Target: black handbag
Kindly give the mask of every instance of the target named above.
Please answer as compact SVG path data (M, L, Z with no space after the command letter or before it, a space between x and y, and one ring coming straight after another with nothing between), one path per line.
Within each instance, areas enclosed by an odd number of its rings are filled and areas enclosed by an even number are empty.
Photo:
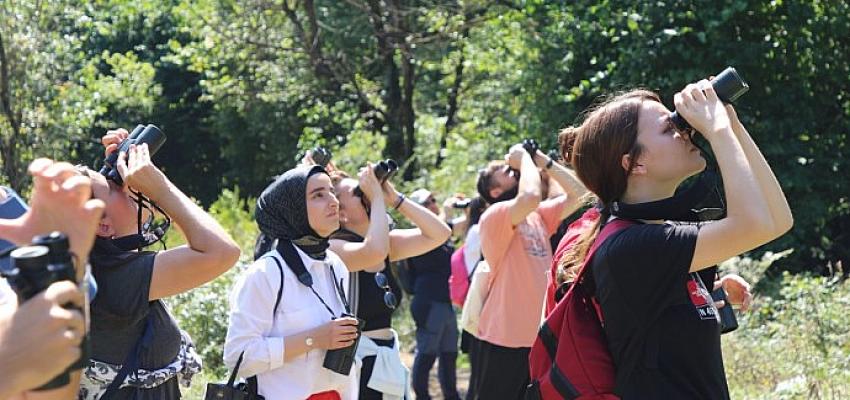
M240 356L226 384L210 383L207 384L205 395L205 400L265 400L264 397L258 394L257 380L255 376L246 379L246 382L242 382L238 384L234 385L236 377L244 355L244 351Z
M206 389L204 400L265 400L264 397L258 394L258 385L256 376L249 377L243 382L234 385L244 354L244 350L240 355L234 368L226 384L212 383L208 383ZM281 263L276 258L272 256L279 270L281 281L272 315L274 316L281 300L282 294L284 276Z

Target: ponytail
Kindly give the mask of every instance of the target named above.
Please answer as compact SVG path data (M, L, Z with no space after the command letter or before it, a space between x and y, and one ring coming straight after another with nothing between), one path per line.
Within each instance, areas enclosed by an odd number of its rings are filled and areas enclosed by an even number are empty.
M579 128L570 126L561 129L558 135L558 142L562 160L567 165L572 165L572 160L575 142L579 132Z
M636 161L642 154L643 148L637 140L640 111L643 102L649 101L661 103L659 96L651 91L637 89L604 98L583 113L583 120L578 127L569 126L561 130L557 136L562 158L575 170L577 176L589 191L595 195L603 207L598 221L579 235L572 247L567 250L559 261L555 279L558 284L574 280L585 260L586 256L610 214L610 204L620 199L626 191L629 176ZM629 155L631 165L623 169L622 161L625 154Z
M602 227L609 216L607 212L603 212L590 228L581 233L574 244L564 253L559 261L556 273L556 287L568 282L573 282L582 266L589 251L601 231Z

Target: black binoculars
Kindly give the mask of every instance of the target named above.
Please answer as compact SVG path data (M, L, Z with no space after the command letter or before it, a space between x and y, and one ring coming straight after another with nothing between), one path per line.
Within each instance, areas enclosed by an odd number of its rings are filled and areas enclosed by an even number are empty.
M750 86L740 77L735 68L728 67L709 82L720 100L725 103L732 103L748 91ZM692 131L693 129L689 123L675 111L670 116L670 117L675 126L681 131Z
M721 335L736 330L739 326L731 303L728 300L725 290L721 287L711 292L712 299L715 301L724 301L726 305L718 310L721 329Z
M315 164L320 166L324 168L329 164L332 158L332 152L328 149L324 147L318 146L313 148L311 152L311 157Z
M382 184L393 177L397 172L399 168L398 164L394 160L390 159L380 161L373 166L373 170L376 177L378 181ZM355 196L362 197L363 195L362 189L358 186L354 190Z
M469 207L471 203L472 199L464 199L456 201L452 204L453 208L460 209L464 209Z
M353 344L347 347L333 350L328 350L323 361L323 367L330 370L343 375L349 375L354 361L361 334L365 326L365 320L357 318L358 322L357 329L357 335ZM344 314L340 317L353 317L352 315Z
M108 179L122 187L124 183L119 173L115 164L120 153L129 151L130 145L136 145L147 144L151 156L153 156L162 146L166 140L165 134L155 125L150 124L146 126L142 125L137 125L125 140L119 144L117 150L110 154L104 161L104 165L99 172Z
M20 247L12 251L10 255L11 262L9 270L2 273L18 297L19 303L24 303L56 282L66 280L76 283L76 271L69 248L69 240L65 234L58 232L53 232L48 235L36 236L33 240L32 245ZM85 337L80 346L81 350L81 357L64 371L36 390L48 390L66 386L70 381L70 372L84 367L88 357L88 342ZM65 308L72 308L69 304Z
M533 157L539 149L540 147L536 140L532 139L524 139L521 144L524 149Z

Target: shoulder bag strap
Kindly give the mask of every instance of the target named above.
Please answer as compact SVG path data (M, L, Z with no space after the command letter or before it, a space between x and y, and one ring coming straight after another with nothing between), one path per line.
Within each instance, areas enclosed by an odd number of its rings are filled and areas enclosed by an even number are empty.
M479 265L484 259L483 255L481 256L480 256L478 260L469 272L468 275L468 281L471 285L472 279L472 278Z
M146 318L145 327L143 333L134 346L130 350L116 376L109 385L100 399L105 400L109 399L116 392L129 374L137 369L138 361L141 349L149 347L152 340L153 333L151 313L149 312Z
M284 275L281 263L275 256L269 256L275 263L279 271L280 277L280 285L277 294L275 303L272 314L272 321L273 321L282 298L282 293L284 282ZM247 389L249 400L259 398L258 389L258 381L256 375L246 378ZM244 350L240 355L227 383L228 387L233 387L235 380L237 374L244 355Z
M276 264L279 271L280 277L280 285L277 294L275 303L272 314L273 320L282 298L282 293L284 281L284 276L282 266L279 260L273 256L269 256ZM302 267L303 269L303 264Z

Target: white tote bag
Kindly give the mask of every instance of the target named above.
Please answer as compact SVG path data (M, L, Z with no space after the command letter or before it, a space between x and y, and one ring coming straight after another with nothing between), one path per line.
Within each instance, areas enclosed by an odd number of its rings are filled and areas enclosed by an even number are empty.
M491 272L488 263L482 259L478 264L474 271L467 295L462 309L461 318L461 325L462 329L477 337L479 336L478 325L481 313L489 293Z

